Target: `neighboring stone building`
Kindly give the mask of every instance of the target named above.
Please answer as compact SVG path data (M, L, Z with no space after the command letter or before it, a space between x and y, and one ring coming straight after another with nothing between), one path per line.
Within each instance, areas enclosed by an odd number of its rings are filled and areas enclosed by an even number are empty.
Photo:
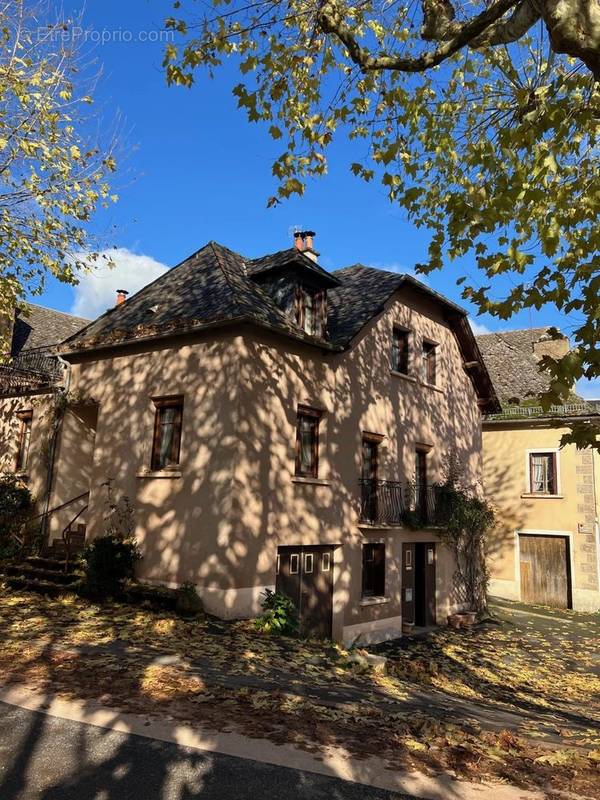
M190 581L196 584L208 611L230 617L256 614L264 587L278 587L295 599L304 631L348 642L380 640L400 634L404 625L440 623L461 604L454 585L454 559L436 535L436 484L443 479L444 457L453 452L461 459L469 485L481 484L481 412L500 409L464 311L410 276L355 265L330 274L318 265L310 231L296 237L295 247L258 259L247 259L213 242L66 341L59 352L70 365L66 403L53 459L48 539L59 538L74 516L88 538L104 532L107 478L117 498L127 496L134 507L134 528L143 553L139 577L174 586ZM37 408L29 394L16 392L0 401L0 438L4 437L4 469L14 469L17 441L14 423L19 414L32 414L31 453L38 441Z
M568 405L552 407L548 413L531 403L549 386L549 377L539 372L539 359L546 354L556 357L564 355L569 347L567 338L553 339L546 327L478 336L477 341L503 406L503 413L488 415L483 422L484 484L486 494L497 510L498 526L489 541L489 563L491 571L491 593L501 597L583 610L600 609L599 563L600 458L597 449L578 450L572 445L561 448L560 442L570 419L585 419L598 426L600 436L600 410L596 404L576 399Z

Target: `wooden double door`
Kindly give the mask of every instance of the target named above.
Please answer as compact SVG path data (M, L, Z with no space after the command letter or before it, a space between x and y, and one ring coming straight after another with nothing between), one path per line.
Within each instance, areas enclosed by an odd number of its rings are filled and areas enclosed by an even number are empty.
M569 545L568 536L548 536L533 534L519 534L520 568L521 598L523 602L563 608L572 607Z
M420 627L425 627L436 624L436 543L402 543L402 614L403 622Z
M276 591L284 594L290 598L295 606L299 617L301 634L305 636L332 639L333 577L333 546L319 545L305 546L283 546L278 548L276 574Z

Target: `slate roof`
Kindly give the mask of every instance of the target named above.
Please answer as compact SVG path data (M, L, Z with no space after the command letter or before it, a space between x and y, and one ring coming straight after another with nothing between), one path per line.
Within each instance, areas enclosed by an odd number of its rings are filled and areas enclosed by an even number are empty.
M551 378L546 374L540 373L538 361L534 354L534 343L548 334L548 327L526 329L479 335L477 341L498 396L502 403L512 403L538 396L549 388Z
M249 260L216 242L211 242L129 298L126 302L111 309L63 344L61 351L66 355L84 350L109 347L139 339L189 332L211 326L242 322L255 324L324 349L341 350L348 347L365 324L382 310L384 304L395 291L405 286L434 298L447 314L467 362L478 362L475 380L480 396L492 411L497 405L496 397L466 317L465 311L410 276L357 265L330 273L294 248L256 259ZM255 279L259 275L291 264L300 267L328 282L328 340L304 334Z
M146 337L186 331L209 324L249 320L300 338L301 332L267 294L249 277L246 263L242 256L214 242L210 243L142 289L121 305L111 308L66 343L68 349L96 347Z
M22 352L38 348L53 347L79 331L90 322L90 320L75 316L31 303L23 303L24 308L17 310L13 331L11 355L16 357Z

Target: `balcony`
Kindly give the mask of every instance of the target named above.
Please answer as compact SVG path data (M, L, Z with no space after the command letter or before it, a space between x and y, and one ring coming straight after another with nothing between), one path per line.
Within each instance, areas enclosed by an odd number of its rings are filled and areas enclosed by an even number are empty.
M48 354L47 348L38 348L25 351L16 356L8 363L0 365L0 395L5 395L53 387L61 384L63 373L63 369L58 359L54 356Z
M359 483L361 492L360 522L365 524L409 527L434 526L442 524L444 513L443 493L444 487L434 485L432 486L418 487L408 482L360 479Z

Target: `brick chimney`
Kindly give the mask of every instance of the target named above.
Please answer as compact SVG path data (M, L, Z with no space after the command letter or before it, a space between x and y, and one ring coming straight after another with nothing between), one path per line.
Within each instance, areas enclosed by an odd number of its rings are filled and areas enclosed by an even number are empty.
M318 258L319 254L314 248L313 240L316 233L313 231L308 230L306 231L294 231L294 244L297 249L309 258L316 263Z
M115 305L117 306L123 304L126 300L129 293L127 290L121 289L116 289L116 301Z
M560 333L559 338L552 338L551 333L545 333L538 340L533 342L533 351L534 355L538 361L544 356L549 356L555 359L560 359L569 352L570 346L568 338Z

